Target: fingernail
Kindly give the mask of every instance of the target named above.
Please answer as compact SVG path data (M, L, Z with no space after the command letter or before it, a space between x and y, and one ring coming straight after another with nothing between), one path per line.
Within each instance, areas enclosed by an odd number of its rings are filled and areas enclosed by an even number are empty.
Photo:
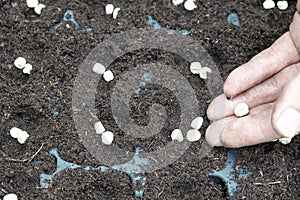
M282 112L277 120L276 125L275 125L278 131L285 137L290 138L294 136L299 133L300 129L300 114L297 110L289 108L290 109L287 109Z

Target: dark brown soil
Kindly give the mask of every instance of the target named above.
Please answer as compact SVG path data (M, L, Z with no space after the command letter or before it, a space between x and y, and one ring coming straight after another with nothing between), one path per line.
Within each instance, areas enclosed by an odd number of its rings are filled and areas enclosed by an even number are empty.
M191 38L201 42L218 67L223 79L235 68L247 61L253 56L270 45L282 34L288 30L295 8L296 1L289 1L290 6L285 12L277 9L267 10L262 9L262 0L240 1L197 0L198 8L193 12L184 11L183 6L176 7L168 0L159 1L149 0L116 0L110 1L80 0L40 0L47 6L40 16L36 15L32 9L27 8L26 1L10 0L1 0L0 5L0 173L0 199L7 193L16 193L20 199L134 199L134 190L129 176L125 173L110 169L103 173L78 169L67 169L55 176L51 187L46 190L40 187L39 174L52 174L56 167L56 158L47 153L55 146L64 160L83 166L98 166L103 164L95 159L84 146L76 132L72 115L72 90L79 66L92 49L101 43L104 34L116 33L138 27L152 27L147 22L147 15L151 15L165 28L179 30L185 29L191 31ZM239 185L235 194L235 199L296 199L299 194L299 137L296 137L290 145L282 145L278 142L237 149L236 172L240 166L253 174L244 180L237 180ZM218 184L207 175L212 171L224 168L227 157L227 150L223 148L216 148L202 159L199 154L201 142L193 143L185 154L173 164L151 173L146 173L147 180L145 187L144 199L229 199L224 183ZM119 73L128 68L132 68L136 62L152 62L157 61L174 63L174 56L167 52L146 49L128 54L116 60L112 67ZM167 133L172 127L171 122L160 135L148 140L129 141L130 137L116 142L119 147L132 152L138 144L146 151L151 151L167 144L171 140ZM197 85L196 91L201 105L200 115L204 115L210 99L204 83L192 76L188 70L188 62L180 61L185 68L182 72L193 85ZM111 89L107 87L96 95L103 100L96 101L99 116L107 116L102 122L114 130L119 130L109 112L104 110L109 107L109 100L105 98ZM59 35L51 34L49 30L62 21L63 16L68 8L74 11L76 20L82 28L92 28L91 32L76 31L72 25L70 29L65 28L65 22L58 30ZM170 115L176 124L176 104L170 106L170 100L177 101L170 91L162 89L157 91L161 98L144 97L169 106ZM9 131L14 125L30 133L28 141L22 146L9 135ZM18 56L25 57L34 67L31 75L25 75L12 64ZM105 14L104 7L107 3L112 3L121 8L117 20ZM226 16L235 11L240 17L240 26L228 25ZM133 106L133 116L140 125L145 123L144 112ZM21 161L31 156L43 145L40 152L31 161ZM209 122L205 118L203 133ZM41 161L40 165L33 161Z

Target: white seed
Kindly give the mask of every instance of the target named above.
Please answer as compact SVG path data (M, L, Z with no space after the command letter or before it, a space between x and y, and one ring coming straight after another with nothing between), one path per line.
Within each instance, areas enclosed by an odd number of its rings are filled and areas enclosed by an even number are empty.
M200 74L202 67L201 63L197 62L192 62L190 65L190 70L192 74Z
M192 129L187 132L187 136L186 136L188 141L193 142L200 140L201 136L201 134L198 130L194 129Z
M26 63L26 59L22 57L18 57L14 62L15 67L17 67L19 69L23 69L25 67Z
M30 74L32 69L32 65L27 63L24 68L23 71L23 73L28 74Z
M20 144L24 144L27 139L28 139L29 135L26 131L22 131L22 132L17 139Z
M286 10L288 7L288 2L286 1L278 1L277 4L278 9L282 10Z
M92 71L98 74L103 74L104 73L106 69L105 68L102 64L98 63L94 64L94 65L92 70L94 70Z
M18 138L21 133L22 135L22 130L16 127L14 127L10 129L10 133L11 137L16 138Z
M207 79L207 73L211 73L213 71L211 69L207 67L203 67L201 70L199 76L200 74L200 78L205 79Z
M203 118L201 117L196 117L193 121L192 119L191 126L193 129L198 129L196 130L200 129L203 123Z
M196 0L187 0L184 4L184 8L189 11L191 11L195 9L196 7L197 9L197 7L194 1Z
M182 4L184 1L185 0L172 0L173 5L177 6L178 5Z
M114 79L114 75L113 75L112 71L108 70L104 72L103 77L106 82L108 82Z
M22 131L21 129L14 127L12 129L11 127L10 134L12 137L17 139L20 144L24 144L27 139L28 139L29 135L26 131Z
M264 10L265 9L271 9L275 7L275 4L273 0L265 0L263 3Z
M105 10L107 15L112 14L113 14L114 9L114 5L112 4L108 4L105 6Z
M6 194L3 198L3 200L18 200L18 198L16 194L10 193L11 194Z
M120 8L115 8L113 12L113 18L116 19L119 11L120 11Z
M240 117L242 117L248 114L249 112L249 108L247 104L245 103L239 103L235 106L234 111L235 116Z
M283 138L279 139L279 142L283 144L285 144L285 145L290 143L292 139L292 137L290 138Z
M112 142L114 138L114 136L112 132L108 131L105 132L101 135L102 143L106 145L110 145Z
M101 134L106 131L105 130L105 129L101 121L99 121L95 123L94 127L96 131L97 134Z
M69 24L68 24L66 24L66 28L68 28L69 30L70 26Z
M36 14L40 15L43 8L44 9L46 6L43 4L38 4L35 8L34 6L34 10Z
M174 140L178 140L176 141L182 142L183 140L183 135L181 130L179 129L174 129L171 134L171 139Z
M30 8L36 8L34 7L38 6L39 3L38 0L26 0L27 6Z

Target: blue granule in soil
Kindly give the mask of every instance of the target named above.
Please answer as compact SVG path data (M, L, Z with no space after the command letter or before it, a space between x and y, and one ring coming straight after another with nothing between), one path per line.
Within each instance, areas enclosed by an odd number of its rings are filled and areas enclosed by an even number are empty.
M158 30L158 29L162 28L162 27L158 21L154 19L151 15L148 15L148 25L149 23L152 27L153 25L154 30ZM189 35L191 32L187 30L183 29L184 30L180 30L179 33L183 35ZM167 30L168 34L172 35L173 34L177 31L176 30L170 29Z
M151 73L147 72L145 72L142 76L141 80L140 85L139 87L135 89L135 93L138 94L140 94L142 90L149 91L150 91L151 95L154 96L156 95L156 93L155 89L148 89L147 87L147 83L151 83L150 84L153 82L152 78L153 80L153 75Z
M227 22L230 24L234 24L232 25L239 26L240 24L239 18L237 14L237 13L231 13L228 15Z
M135 190L135 198L142 198L144 193L144 189L141 189L145 186L146 180L145 173L143 169L143 166L149 165L149 160L146 158L142 158L138 155L143 151L139 148L137 148L134 156L131 160L126 163L120 165L116 165L111 168L114 169L125 171L127 175L131 178L133 187Z
M49 153L55 156L57 161L57 165L56 169L54 173L49 175L47 174L41 174L40 177L40 186L44 188L48 188L51 185L53 177L57 174L66 169L73 169L82 168L87 171L92 170L96 170L100 172L104 172L109 168L105 166L101 166L96 168L90 167L91 166L82 167L79 165L65 161L59 156L57 148L52 148Z
M67 22L71 22L73 25L74 23L75 29L79 29L80 27L79 23L76 21L74 16L75 16L73 11L69 9L64 13L63 20L63 21ZM61 22L57 24L52 28L50 29L50 33L54 34L58 34L57 31L61 26L62 22ZM81 31L84 32L90 32L93 30L90 28L82 28Z
M134 192L135 198L142 198L144 193L144 189L143 189L146 183L146 179L144 169L143 171L143 166L148 165L149 165L149 160L146 158L141 158L139 155L142 150L139 148L137 148L134 156L131 160L126 163L119 165L112 166L112 169L125 171L127 175L131 178L132 184L135 191ZM90 166L87 166L83 167L79 165L65 161L59 156L57 148L54 148L50 150L50 154L55 156L57 163L56 169L54 173L52 174L40 174L40 186L44 188L49 188L47 187L51 186L52 180L55 175L66 169L76 169L80 168L85 170L87 171L94 170L99 171L101 174L110 168L106 166L101 166L94 168Z
M236 157L235 150L233 149L229 149L228 151L228 155L225 168L222 168L224 169L216 171L215 169L213 172L209 173L209 176L211 176L219 178L224 181L224 182L226 185L228 194L230 198L233 198L233 196L237 188L238 184L235 180L236 180L235 171L234 164L235 166ZM238 172L239 172L237 179L245 179L252 174L254 173L250 172L244 172L244 170L240 167Z

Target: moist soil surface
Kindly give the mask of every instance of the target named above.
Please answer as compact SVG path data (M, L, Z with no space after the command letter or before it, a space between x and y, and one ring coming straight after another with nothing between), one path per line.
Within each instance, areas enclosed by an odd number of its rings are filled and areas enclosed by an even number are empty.
M263 9L262 0L242 1L196 0L197 8L191 12L185 10L182 5L176 7L168 0L159 1L147 0L100 1L90 0L82 1L76 0L70 1L46 0L40 1L47 6L39 16L26 6L26 1L2 0L0 4L0 184L0 198L9 193L15 193L21 199L134 199L134 188L130 178L125 172L109 169L102 173L93 170L75 169L66 169L54 176L51 185L46 189L40 186L40 174L52 174L56 169L56 158L48 152L53 148L57 148L62 159L78 165L95 167L106 164L94 157L86 147L76 131L73 116L72 101L73 87L80 65L91 51L102 41L106 34L120 33L135 28L154 28L148 22L148 15L152 16L163 28L178 30L186 29L192 32L188 37L200 42L210 55L224 80L232 70L246 62L259 52L268 47L281 35L287 31L295 10L296 1L289 1L289 8L284 11L274 8L270 10ZM139 146L145 151L154 151L162 148L171 141L170 133L178 123L180 111L178 101L171 91L154 84L137 95L133 95L130 100L131 116L138 125L146 125L149 120L148 111L152 103L159 103L165 106L169 121L158 134L146 139L135 139L124 134L115 122L110 109L110 96L114 83L122 73L133 68L139 63L149 63L158 62L171 64L183 74L193 87L199 101L199 116L204 116L211 98L203 80L190 73L188 62L171 53L157 49L142 49L126 54L115 60L110 67L116 76L109 84L100 79L96 96L96 114L106 127L115 133L115 140L112 145L131 153ZM253 172L247 179L236 179L239 185L232 198L239 199L296 199L299 194L299 137L296 137L288 146L275 142L237 149L234 173L242 166L244 171ZM227 148L213 148L207 155L202 155L201 147L205 141L203 136L200 141L192 143L188 150L173 163L155 171L145 173L146 181L143 199L230 199L224 182L208 176L210 172L224 168L226 164ZM24 74L13 65L15 59L21 55L34 67L30 75ZM18 127L30 134L28 140L22 145L8 133L12 127ZM121 9L116 20L105 14L104 8L107 3L112 3ZM76 28L73 22L62 20L65 12L69 9L74 12L74 17L81 28ZM228 24L227 17L231 12L237 12L240 22L239 26ZM204 117L204 123L200 131L203 135L209 124L208 118ZM57 24L61 25L54 34L49 31ZM151 95L150 91L156 91L156 95ZM90 32L83 28L91 28Z

